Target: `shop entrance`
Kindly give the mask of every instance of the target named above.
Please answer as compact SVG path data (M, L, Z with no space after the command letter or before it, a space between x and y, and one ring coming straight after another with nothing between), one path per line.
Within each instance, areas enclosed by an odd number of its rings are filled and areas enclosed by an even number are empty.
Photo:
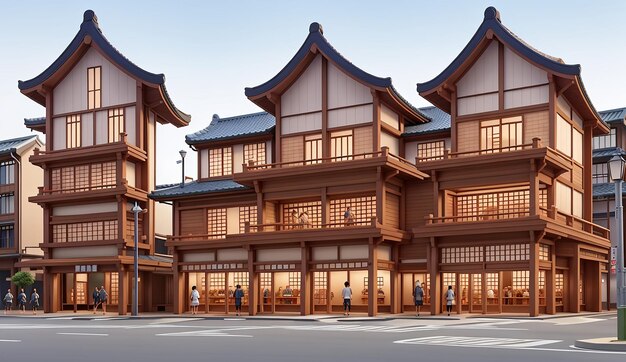
M313 313L343 313L344 309L343 304L342 290L346 281L350 282L350 287L352 291L351 312L363 313L367 313L370 298L369 293L369 279L367 270L340 270L336 271L313 271ZM390 294L389 290L390 280L389 271L379 270L376 280L376 296L378 307L378 312L388 312L390 305Z
M290 312L300 313L301 293L301 272L288 271L286 272L263 272L259 273L259 305L258 312L263 313Z
M242 312L248 312L249 290L249 273L241 271L230 271L227 272L189 273L189 279L188 294L191 294L191 288L194 284L198 288L201 296L200 310L204 308L207 313L213 312L222 313L235 312L235 306L234 291L239 284L244 292L244 296L242 300ZM187 297L188 303L190 303Z
M93 293L96 287L104 286L108 295L107 310L113 311L116 307L118 303L119 287L118 273L114 272L96 272L92 273L69 273L63 274L63 280L62 287L63 291L62 300L62 310L87 310L93 308L94 304ZM140 296L140 304L141 302L141 294Z
M415 313L414 295L414 289L418 282L421 286L424 293L422 311L428 311L430 307L430 275L425 272L421 273L402 273L401 277L402 279L402 312L408 312Z

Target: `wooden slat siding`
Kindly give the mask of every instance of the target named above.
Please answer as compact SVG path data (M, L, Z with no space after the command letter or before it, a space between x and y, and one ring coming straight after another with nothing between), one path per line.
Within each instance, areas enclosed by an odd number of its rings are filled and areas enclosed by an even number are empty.
M373 152L372 149L372 134L371 127L360 127L354 129L353 142L354 154L361 154Z
M455 198L454 194L450 192L446 192L445 198L444 201L445 205L444 212L444 216L452 216L456 214L455 209Z
M265 223L269 224L270 223L275 223L277 222L276 217L276 204L272 202L265 202L264 210L265 214Z
M204 209L197 209L195 210L184 210L180 212L181 235L200 234L206 234L207 225L207 217Z
M535 136L541 138L543 146L547 146L549 141L549 115L548 111L539 111L541 112L528 113L523 116L523 143L528 144L532 143L532 140Z
M468 121L468 122L457 123L458 132L457 133L457 146L458 152L462 152L479 150L480 146L480 135L479 131L480 125L479 121Z
M573 178L572 180L574 185L581 188L583 187L583 168L577 165L574 165L573 170Z
M432 194L432 184L428 182L421 182L423 183L413 184L408 183L405 189L406 195L406 226L407 230L416 227L424 225L425 222L424 217L434 212L434 208Z
M303 136L296 136L294 137L282 137L281 158L281 162L287 162L300 161L304 159L304 140Z
M426 244L422 243L410 243L412 244L407 244L400 246L400 251L399 255L401 260L414 259L427 259Z
M385 215L385 224L395 228L399 228L400 224L400 196L389 192L388 191L386 196Z
M352 170L344 171L337 171L325 175L323 179L323 186L320 182L320 178L310 174L306 175L273 179L263 183L263 192L268 193L281 192L293 190L305 194L307 189L316 190L314 191L318 196L320 186L334 187L335 186L349 186L359 184L371 184L375 185L376 179L376 169L359 169L358 173Z

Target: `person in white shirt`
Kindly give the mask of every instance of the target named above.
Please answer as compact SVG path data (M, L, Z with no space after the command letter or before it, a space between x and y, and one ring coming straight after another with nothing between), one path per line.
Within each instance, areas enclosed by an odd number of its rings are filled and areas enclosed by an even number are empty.
M344 288L342 290L342 294L344 310L344 315L349 315L351 307L352 289L351 291L350 285L348 281L347 280L344 284Z
M191 299L191 310L192 314L197 314L199 303L200 294L199 293L196 286L192 286Z
M454 291L452 290L452 286L448 286L448 290L447 290L445 298L446 298L446 308L448 316L450 316L450 315L455 297Z

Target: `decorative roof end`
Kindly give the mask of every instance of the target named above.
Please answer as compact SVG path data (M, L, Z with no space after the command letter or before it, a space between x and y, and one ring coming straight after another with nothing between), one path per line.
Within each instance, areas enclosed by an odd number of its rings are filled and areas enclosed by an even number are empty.
M212 119L214 121L219 120L220 118L218 114L213 114Z
M485 20L492 19L494 19L498 21L499 22L501 22L500 14L498 10L495 7L491 6L485 10L484 15Z
M318 32L323 35L323 30L322 25L316 22L314 22L310 24L309 31L311 33Z
M86 10L84 13L83 19L83 23L92 22L94 23L96 27L100 27L98 25L98 21L97 16L96 16L94 11L92 10Z

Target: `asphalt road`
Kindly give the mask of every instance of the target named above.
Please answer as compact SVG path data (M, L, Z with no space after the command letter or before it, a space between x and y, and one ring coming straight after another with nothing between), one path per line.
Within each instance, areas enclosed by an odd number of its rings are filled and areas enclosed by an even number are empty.
M596 362L625 360L626 353L589 351L573 348L574 340L615 335L616 322L614 313L594 316L557 318L546 320L480 318L444 319L415 319L371 320L367 318L328 318L320 320L278 320L231 318L185 318L159 317L138 319L84 315L64 317L46 316L27 318L16 316L0 316L0 361L84 361L88 362L157 361L270 361L274 362L335 361L345 362L352 361L507 361L588 361L592 359Z

